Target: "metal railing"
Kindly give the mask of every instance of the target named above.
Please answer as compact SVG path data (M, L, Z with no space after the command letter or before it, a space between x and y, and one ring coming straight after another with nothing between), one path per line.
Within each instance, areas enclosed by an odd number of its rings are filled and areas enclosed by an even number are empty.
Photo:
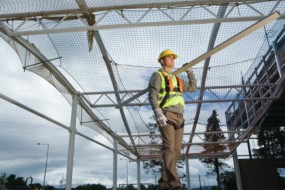
M247 79L242 78L242 84L247 86L242 88L242 89L236 96L237 99L248 99L255 98L254 100L235 102L231 104L225 113L226 117L227 125L230 130L243 130L256 124L261 121L263 117L260 117L260 113L264 112L264 109L269 109L269 105L271 104L274 99L278 99L280 89L284 88L281 84L281 80L284 80L285 68L285 56L284 52L285 46L285 26L277 36L268 50L254 69ZM249 86L249 85L255 84L257 86Z

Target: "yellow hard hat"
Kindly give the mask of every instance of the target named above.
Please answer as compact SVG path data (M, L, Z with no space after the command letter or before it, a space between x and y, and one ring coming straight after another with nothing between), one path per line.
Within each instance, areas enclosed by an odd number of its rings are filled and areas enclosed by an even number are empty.
M159 56L158 61L159 63L161 58L162 59L164 57L169 55L173 55L174 56L174 60L175 59L179 56L172 51L173 50L167 49L163 51L162 51Z

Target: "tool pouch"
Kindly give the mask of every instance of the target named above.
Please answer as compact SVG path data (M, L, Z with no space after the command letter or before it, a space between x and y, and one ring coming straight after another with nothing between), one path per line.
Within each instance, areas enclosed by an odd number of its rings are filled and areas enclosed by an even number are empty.
M184 127L184 120L185 121L183 118L183 123L181 124L178 123L171 120L168 120L167 122L168 124L173 126L175 129L175 130L180 129Z

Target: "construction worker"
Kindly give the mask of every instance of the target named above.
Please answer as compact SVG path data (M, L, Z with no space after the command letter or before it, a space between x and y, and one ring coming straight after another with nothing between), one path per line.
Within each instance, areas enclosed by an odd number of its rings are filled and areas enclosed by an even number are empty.
M176 169L177 162L181 153L184 128L184 119L183 115L185 102L182 94L183 91L196 91L196 86L197 82L192 70L190 69L186 71L189 82L184 81L178 76L172 74L175 59L178 57L172 50L166 49L159 54L158 61L163 67L153 74L149 83L149 100L153 110L161 134L163 146L162 147L162 154L163 162L161 178L158 181L158 190L177 190L181 189L181 184Z

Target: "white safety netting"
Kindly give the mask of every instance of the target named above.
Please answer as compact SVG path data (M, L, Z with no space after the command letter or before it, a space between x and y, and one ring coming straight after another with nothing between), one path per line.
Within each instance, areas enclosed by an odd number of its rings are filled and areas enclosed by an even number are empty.
M202 23L202 20L214 19L222 5L218 3L212 5L211 1L142 1L77 1L1 0L1 21L12 31L24 32L35 31L31 35L25 34L18 36L42 53L58 70L65 77L77 92L86 94L82 95L98 121L97 123L83 108L79 108L78 117L83 125L94 128L111 141L114 136L105 130L103 125L110 129L117 135L128 135L128 129L132 135L149 134L150 130L149 124L154 123L153 114L148 101L146 93L122 108L126 119L125 123L122 114L122 110L115 108L118 104L114 90L114 82L118 89L118 94L122 103L140 91L147 88L151 74L160 68L157 58L160 52L165 49L171 49L179 55L176 61L176 69L180 68L183 64L190 61L208 51L208 46L215 23ZM284 20L274 21L237 42L211 57L205 83L205 87L240 85L242 76L246 78L249 67L254 68L253 64L257 58L262 56L262 51L267 51L266 44L270 33L269 41L274 39L284 24ZM224 99L234 99L238 91L218 88L210 91L205 91L202 99L209 102L202 103L196 131L203 132L209 116L214 108L218 112L221 125L226 130L225 112L232 102L219 100ZM2 37L16 50L26 70L34 72L47 80L53 85L71 102L71 96L68 87L64 86L43 63L24 47L14 42L13 38L1 33ZM229 2L225 14L227 18L257 17L261 14L267 15L276 10L283 13L285 8L285 1L273 1L256 3L238 4ZM241 19L234 22L222 22L215 40L215 47L256 22ZM191 102L185 106L185 134L191 132L197 108L200 91L184 94L186 102ZM81 15L82 9L81 5L85 5L88 16L92 11L93 18L98 27L104 27L98 32L103 43L98 45L98 39L88 37L88 31L76 31L54 32L53 29L61 29L87 27L86 21L92 22L90 18ZM192 67L200 86L205 67L204 61ZM107 52L115 79L113 83L102 54L102 46ZM134 138L135 144L147 144L161 141L147 136ZM196 24L178 23L186 20L201 20ZM127 144L132 144L129 137L122 137ZM177 24L166 25L162 22L177 21ZM40 34L35 32L48 30L52 32L45 34ZM189 135L185 135L184 142L188 142ZM67 15L56 13L66 10ZM160 24L151 26L147 24L156 22ZM182 72L181 76L186 80L186 75ZM179 7L172 7L176 2ZM281 26L272 30L275 25ZM149 148L148 153L154 153ZM162 8L155 7L161 4ZM17 16L24 13L23 17ZM48 15L40 12L48 12ZM139 23L142 25L132 26ZM106 26L112 27L109 30ZM37 14L41 16L31 16ZM90 51L90 42L92 46Z

